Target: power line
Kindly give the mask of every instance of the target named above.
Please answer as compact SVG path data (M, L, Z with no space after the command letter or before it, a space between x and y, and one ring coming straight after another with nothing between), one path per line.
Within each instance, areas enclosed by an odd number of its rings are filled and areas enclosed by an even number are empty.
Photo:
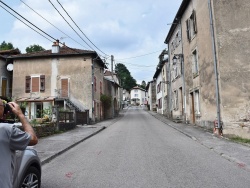
M98 48L86 35L75 22L65 9L59 1L60 0L57 0L57 1L65 12L69 17L71 20L75 25L81 32L88 40L90 43L91 41L91 44L95 46L98 50L107 56L110 56L108 55Z
M136 58L148 55L156 53L160 51L163 51L161 50L157 50L159 51L152 52L145 54L131 57L119 59L117 60L122 60L129 59Z
M20 1L24 4L30 9L42 18L54 27L69 38L71 39L83 47L86 48L85 46L84 46L80 43L68 35L53 24L50 22L36 11L24 2L21 0Z
M6 4L0 0L1 3L3 4L18 15L23 19L36 28L43 33L51 38L55 41L57 40L50 35L45 32L36 26L25 18L10 7Z
M21 15L6 4L0 0L0 3L4 4L7 7L18 15L23 19L36 28L43 33L51 38L55 41L59 41L53 37L45 32L29 21ZM10 12L0 5L3 9L4 9L9 13L25 24L27 26L42 36L48 40L52 42L54 41L52 41L37 31L32 28L21 20L14 15ZM60 42L59 43L63 45L69 49L79 54L81 54L80 52L75 49L69 47Z
M37 31L33 28L31 27L20 19L13 14L2 6L1 4L0 6L10 14L23 23L31 29L38 33L38 34L42 36L48 40L52 42L54 42L48 38ZM2 1L1 0L1 2L2 2Z
M88 46L94 51L95 51L81 36L79 34L69 23L60 12L54 5L50 0L48 0L55 9L67 23L74 31Z

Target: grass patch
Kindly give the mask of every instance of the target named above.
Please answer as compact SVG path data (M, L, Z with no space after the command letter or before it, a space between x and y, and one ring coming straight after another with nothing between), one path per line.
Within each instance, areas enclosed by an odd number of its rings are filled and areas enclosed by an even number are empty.
M245 143L246 143L250 144L250 139L240 138L242 137L236 136L235 137L231 137L230 139L236 142Z

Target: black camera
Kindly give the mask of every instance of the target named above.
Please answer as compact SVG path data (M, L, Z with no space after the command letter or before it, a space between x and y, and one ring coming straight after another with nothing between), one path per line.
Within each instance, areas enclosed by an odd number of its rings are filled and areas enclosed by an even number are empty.
M12 113L12 110L9 104L7 103L5 104L4 105L4 114L7 114Z

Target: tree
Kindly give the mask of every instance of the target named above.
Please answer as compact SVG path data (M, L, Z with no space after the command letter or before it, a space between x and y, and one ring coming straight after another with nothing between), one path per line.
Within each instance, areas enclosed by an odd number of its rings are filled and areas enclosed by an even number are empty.
M42 46L35 44L34 45L30 45L30 46L26 48L26 52L28 53L35 52L44 51L45 50Z
M146 83L143 79L141 86L141 88L146 89Z
M121 80L121 86L125 89L129 91L130 90L135 86L136 86L136 81L131 75L129 71L124 64L118 63L115 67L115 71L118 75L118 76Z
M12 43L7 43L4 41L3 41L0 46L0 50L10 50L14 49L14 47Z

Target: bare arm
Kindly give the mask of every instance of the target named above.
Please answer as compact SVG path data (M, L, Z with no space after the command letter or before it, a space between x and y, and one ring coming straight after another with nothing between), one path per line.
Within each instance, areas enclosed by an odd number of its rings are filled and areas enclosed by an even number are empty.
M22 124L22 126L25 132L29 133L31 137L29 144L29 146L35 145L39 142L38 141L37 137L32 127L25 117L20 108L18 104L14 102L10 102L7 104L9 104L11 108L13 113L18 116Z

